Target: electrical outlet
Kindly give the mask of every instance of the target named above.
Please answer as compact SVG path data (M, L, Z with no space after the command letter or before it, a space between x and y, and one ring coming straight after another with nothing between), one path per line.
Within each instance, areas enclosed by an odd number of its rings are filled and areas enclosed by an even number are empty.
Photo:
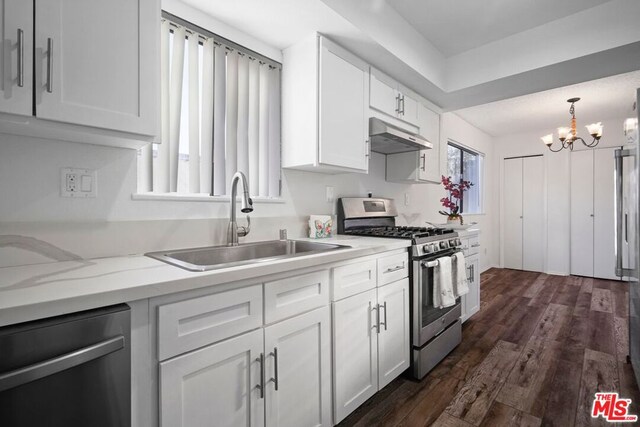
M332 186L326 186L326 202L331 203L335 202L334 201L334 187Z
M61 168L61 197L78 198L95 198L97 195L97 170L72 168Z

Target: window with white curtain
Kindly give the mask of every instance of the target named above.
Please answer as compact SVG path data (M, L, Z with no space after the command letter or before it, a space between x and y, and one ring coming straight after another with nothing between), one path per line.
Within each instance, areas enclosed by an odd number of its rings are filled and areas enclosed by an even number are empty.
M236 171L241 171L247 176L251 195L255 197L276 198L280 196L280 64L206 31L175 18L170 20L164 14L161 30L161 142L142 148L138 154L138 193L223 196L229 194L231 178Z

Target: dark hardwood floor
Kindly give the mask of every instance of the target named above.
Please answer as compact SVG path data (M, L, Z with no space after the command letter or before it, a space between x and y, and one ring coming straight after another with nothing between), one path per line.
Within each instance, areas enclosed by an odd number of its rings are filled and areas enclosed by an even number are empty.
M503 269L491 269L481 275L481 310L463 325L463 342L420 382L401 377L395 380L343 421L339 426L563 426L608 425L602 418L592 420L590 412L595 391L618 391L622 396L633 400L630 413L640 415L640 395L630 366L625 362L628 351L628 288L626 283L570 276L566 277Z

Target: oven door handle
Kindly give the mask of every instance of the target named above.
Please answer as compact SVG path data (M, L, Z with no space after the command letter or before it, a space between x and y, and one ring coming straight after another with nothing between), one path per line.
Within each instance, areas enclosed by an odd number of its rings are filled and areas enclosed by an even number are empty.
M438 266L438 261L436 260L432 261L424 261L420 264L424 267L428 268L432 268Z
M124 348L125 344L125 337L121 335L116 337L57 357L8 372L0 374L0 392L9 389L17 387L26 383L52 375L62 371L88 362Z

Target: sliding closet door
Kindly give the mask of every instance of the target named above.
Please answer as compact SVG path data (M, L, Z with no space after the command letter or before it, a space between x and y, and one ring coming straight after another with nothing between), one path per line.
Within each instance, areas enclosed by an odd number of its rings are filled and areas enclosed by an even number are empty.
M571 177L570 181L571 189L570 213L571 225L571 274L575 275L592 277L594 273L593 263L594 257L594 189L593 185L594 177L593 150L571 152Z
M544 178L545 172L543 156L536 156L523 158L523 182L522 187L524 196L522 201L523 211L523 238L522 261L522 270L544 272L544 258L545 254L544 245Z
M615 217L614 194L614 148L594 149L594 273L594 277L619 280L615 273Z
M504 236L503 240L504 248L504 268L523 269L523 158L516 158L514 159L504 159L504 166L503 206L504 218Z

